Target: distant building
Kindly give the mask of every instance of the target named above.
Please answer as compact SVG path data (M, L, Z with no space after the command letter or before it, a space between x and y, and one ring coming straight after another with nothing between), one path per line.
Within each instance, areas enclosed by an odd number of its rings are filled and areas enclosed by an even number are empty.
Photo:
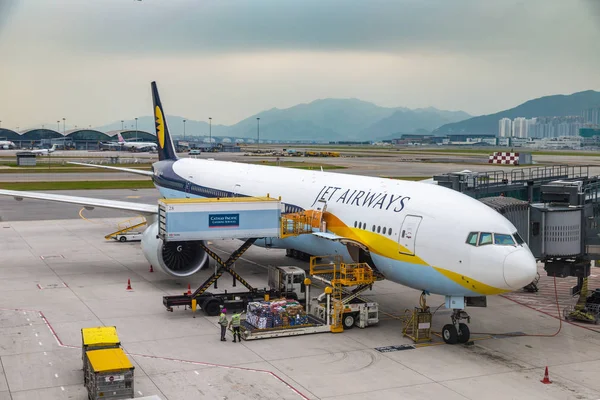
M526 138L527 136L527 119L522 117L518 117L513 120L512 129L512 137L519 138Z
M499 137L511 137L512 135L512 123L511 119L507 118L503 118L499 120Z
M557 117L537 117L535 123L529 126L529 133L528 137L537 138L553 138L569 136L578 136L580 128L584 127L585 123L584 117L580 116L565 116Z
M594 107L596 108L591 108L586 110L582 113L582 117L585 123L591 124L600 125L600 107Z

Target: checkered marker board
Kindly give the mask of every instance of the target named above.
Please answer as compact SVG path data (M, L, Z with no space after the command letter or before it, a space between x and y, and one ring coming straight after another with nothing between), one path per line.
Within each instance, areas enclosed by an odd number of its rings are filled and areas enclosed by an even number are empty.
M518 165L519 163L519 153L509 152L495 152L489 156L489 163L493 164L497 164Z

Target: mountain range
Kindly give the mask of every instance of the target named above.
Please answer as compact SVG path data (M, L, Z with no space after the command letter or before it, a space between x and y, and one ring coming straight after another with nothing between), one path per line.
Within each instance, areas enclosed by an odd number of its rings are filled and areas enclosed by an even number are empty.
M554 95L542 97L528 101L516 107L493 114L474 117L469 119L446 124L432 131L437 135L446 135L451 133L488 134L498 134L499 119L506 118L513 119L519 117L532 118L536 117L569 116L574 116L581 115L584 110L591 108L600 107L600 92L589 90L578 92L569 95Z
M600 106L600 92L588 90L567 95L552 95L530 100L513 108L493 114L473 117L462 111L449 111L432 108L409 109L402 107L383 107L357 99L321 99L284 109L273 108L251 116L233 125L212 124L210 129L213 136L257 139L258 123L260 123L260 140L286 140L347 141L372 141L396 138L402 134L411 133L446 135L451 133L498 134L498 121L502 118L564 116L581 115L584 110ZM209 132L209 122L189 119L179 116L167 115L170 130L174 135L181 136L184 132L184 119L186 136L207 136ZM154 132L154 119L151 115L138 118L137 125L139 130ZM120 121L94 128L103 132L120 130L122 125ZM135 120L128 120L124 122L124 129L135 129Z
M352 140L380 140L391 136L396 137L403 133L411 133L423 131L429 132L445 124L470 118L470 115L462 111L449 111L432 108L412 109L400 107L393 108L381 107L372 103L356 99L321 99L305 104L301 104L285 109L275 108L260 112L233 125L212 124L210 129L213 136L257 139L258 124L260 124L260 139L317 140L337 141ZM209 134L209 123L177 116L167 115L169 129L175 135L183 135L185 119L185 136L203 136ZM137 126L139 130L154 132L154 120L152 116L138 117ZM103 132L121 129L121 121L94 128ZM126 129L135 129L135 121L129 120L123 122Z

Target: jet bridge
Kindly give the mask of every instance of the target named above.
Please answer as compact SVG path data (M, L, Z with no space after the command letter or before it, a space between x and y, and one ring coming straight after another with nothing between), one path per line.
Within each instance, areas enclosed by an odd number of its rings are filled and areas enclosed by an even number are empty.
M479 200L502 214L514 224L520 235L526 242L537 260L543 262L548 276L565 277L573 276L578 278L578 284L572 290L572 295L580 292L584 281L590 274L591 260L600 260L600 176L589 176L589 166L563 166L557 166L514 169L509 172L486 172L482 173L468 172L447 174L433 177L437 183L461 192Z

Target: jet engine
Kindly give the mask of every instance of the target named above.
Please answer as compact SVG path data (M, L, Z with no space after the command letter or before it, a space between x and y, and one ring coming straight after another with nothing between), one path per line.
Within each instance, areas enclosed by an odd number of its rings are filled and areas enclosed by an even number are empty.
M142 250L147 260L154 266L159 266L163 271L172 276L179 277L187 277L195 273L208 266L208 255L200 245L201 241L188 241L166 242L157 237L158 231L158 222L154 222L144 231L141 243Z

